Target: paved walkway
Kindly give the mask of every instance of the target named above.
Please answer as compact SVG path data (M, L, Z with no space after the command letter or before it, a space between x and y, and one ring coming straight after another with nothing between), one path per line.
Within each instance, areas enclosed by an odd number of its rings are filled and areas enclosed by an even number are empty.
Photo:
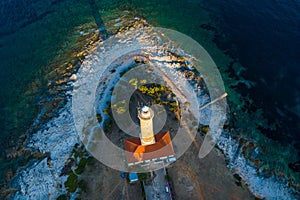
M146 196L146 200L155 200L159 199L164 200L172 200L171 196L170 195L170 188L168 192L166 191L167 183L165 179L165 170L164 168L153 172L155 174L151 185L144 185Z

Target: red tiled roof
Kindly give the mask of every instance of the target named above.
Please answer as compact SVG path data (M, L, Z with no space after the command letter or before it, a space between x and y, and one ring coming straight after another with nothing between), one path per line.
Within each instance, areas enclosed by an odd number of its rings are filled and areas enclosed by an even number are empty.
M149 145L144 146L142 145L141 144L140 138L132 138L126 139L124 140L125 146L127 163L131 163L143 161L168 156L175 156L171 138L169 132L165 132L163 133L159 133L154 136L155 138L156 143Z

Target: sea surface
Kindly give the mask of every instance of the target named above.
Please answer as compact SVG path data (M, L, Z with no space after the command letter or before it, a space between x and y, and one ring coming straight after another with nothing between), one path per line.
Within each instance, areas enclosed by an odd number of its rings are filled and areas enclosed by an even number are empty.
M1 0L0 5L0 127L0 186L6 185L8 179L7 170L13 175L19 167L28 165L32 157L26 153L20 154L16 153L35 130L43 128L42 124L47 122L47 117L41 118L45 100L51 101L54 97L49 94L49 83L56 78L54 74L56 62L61 64L62 60L69 61L65 54L75 46L76 39L80 36L81 31L96 30L106 20L127 10L148 21L151 25L173 29L186 34L200 43L210 54L218 66L223 77L225 86L228 89L231 115L245 119L244 123L240 120L235 119L235 128L246 138L250 138L262 145L270 155L261 157L270 169L280 169L289 176L291 171L299 182L300 167L295 167L300 161L300 69L300 1L258 0L249 1L245 0L230 0L226 1L212 0L208 1L194 0L179 1L163 0L152 1L132 0L101 1L93 0L65 0L61 1L53 0ZM290 153L284 156L280 147L284 147ZM49 118L55 115L56 109L53 109L54 115L47 115ZM285 164L278 164L275 160L279 160ZM271 142L263 142L267 140L261 138L268 138ZM245 117L242 113L249 113Z
M256 0L252 1L225 1L222 3L212 0L209 6L217 16L221 30L227 35L228 42L232 44L233 48L229 49L230 45L225 43L222 48L228 50L228 54L237 59L246 69L244 76L247 79L255 82L255 86L249 91L238 90L245 95L250 95L256 105L263 108L266 116L272 123L280 124L280 132L263 132L270 138L284 142L294 142L299 144L300 140L299 127L300 84L300 72L299 68L300 60L300 11L300 1L260 1Z

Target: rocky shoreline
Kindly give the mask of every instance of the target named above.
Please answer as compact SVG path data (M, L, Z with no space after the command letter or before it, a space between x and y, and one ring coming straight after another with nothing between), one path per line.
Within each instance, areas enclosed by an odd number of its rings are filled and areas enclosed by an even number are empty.
M50 130L51 125L49 123L59 117L61 112L70 112L67 108L69 103L75 75L77 71L84 59L88 54L101 40L99 37L99 31L87 24L87 27L79 27L78 34L77 38L75 42L76 44L64 54L57 57L48 65L39 70L36 74L39 78L35 80L30 84L25 92L25 95L30 96L36 96L30 103L36 105L33 109L37 110L36 113L36 117L29 129L18 139L19 141L6 155L8 159L18 159L25 156L24 166L21 166L17 171L8 169L6 177L6 183L1 188L1 193L0 198L3 194L4 197L14 193L21 188L17 185L9 183L14 181L16 179L14 176L21 173L26 167L30 169L33 164L32 162L37 163L50 159L50 151L41 151L37 146L30 144L32 141L33 135L37 134L41 136L41 132ZM47 74L40 79L39 74ZM85 30L85 32L79 32L81 28Z

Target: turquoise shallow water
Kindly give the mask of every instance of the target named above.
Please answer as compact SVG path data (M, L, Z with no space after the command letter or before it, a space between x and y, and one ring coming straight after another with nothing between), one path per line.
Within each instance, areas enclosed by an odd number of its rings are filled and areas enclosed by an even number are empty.
M211 55L222 73L226 86L229 91L232 111L239 114L248 113L252 120L236 121L237 128L244 134L258 141L263 141L260 136L265 135L277 141L288 148L294 145L299 145L299 118L290 111L295 110L299 104L299 72L297 64L299 64L299 23L298 3L281 4L274 0L272 4L256 2L254 7L246 1L237 1L227 2L211 1L207 2L194 0L186 1L142 1L138 0L126 1L101 1L85 0L77 1L73 0L57 1L1 1L0 36L0 82L1 86L0 95L0 126L2 130L0 137L0 148L5 150L0 153L1 178L3 181L6 169L13 167L15 171L18 165L26 164L28 158L20 157L8 160L7 155L16 145L24 140L21 136L26 132L30 133L34 121L42 106L38 104L42 95L47 96L47 85L49 80L45 76L49 73L48 66L72 47L81 30L88 30L89 26L79 27L90 22L90 27L94 28L110 17L124 10L129 10L139 16L146 19L150 24L177 30L188 35L200 43ZM232 84L232 80L241 79L241 75L254 82L249 89L246 84ZM270 157L270 162L265 161L272 169L281 166L276 160L280 153ZM241 74L237 73L241 67L240 62L247 70ZM294 158L298 152L294 152L292 163L298 162L299 158ZM238 105L242 97L247 97L242 104ZM273 147L265 147L272 153ZM284 159L280 162L289 162ZM261 124L255 123L260 120ZM262 113L266 118L262 118Z

